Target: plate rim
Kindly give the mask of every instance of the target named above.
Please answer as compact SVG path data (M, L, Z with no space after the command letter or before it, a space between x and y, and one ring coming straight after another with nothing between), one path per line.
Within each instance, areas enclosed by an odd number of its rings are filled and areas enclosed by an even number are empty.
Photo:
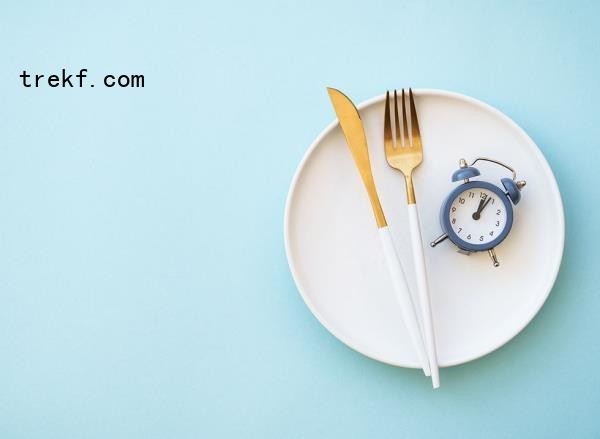
M415 95L433 95L454 98L477 106L493 114L511 126L522 135L529 147L542 165L545 173L551 177L552 187L547 189L551 191L560 208L559 225L559 257L555 264L553 274L545 286L546 292L532 312L530 317L514 330L505 340L498 343L486 351L468 357L459 361L451 361L440 365L440 367L450 367L470 362L490 354L503 346L513 339L525 329L537 315L546 302L558 276L564 255L565 231L565 219L564 206L556 178L547 160L541 150L524 129L508 116L498 109L478 99L456 92L432 88L418 88L412 90ZM287 261L296 287L305 304L319 323L341 342L358 353L374 360L397 367L410 368L419 368L419 365L390 361L361 348L358 343L353 342L343 335L323 317L306 293L291 253L290 244L290 227L292 200L302 172L308 161L322 140L334 130L339 124L337 117L323 129L305 152L295 171L288 190L285 206L283 223L284 244ZM357 107L359 111L383 101L386 94L381 94L361 102Z

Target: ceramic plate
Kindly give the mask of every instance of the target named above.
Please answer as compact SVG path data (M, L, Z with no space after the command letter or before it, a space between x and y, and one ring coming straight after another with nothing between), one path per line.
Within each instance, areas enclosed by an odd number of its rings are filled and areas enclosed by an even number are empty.
M563 252L564 236L564 214L557 183L549 166L539 149L525 132L503 113L479 101L459 94L435 90L416 90L415 97L424 148L424 161L414 174L430 287L439 362L440 366L451 366L478 358L498 348L519 333L537 313L548 296L557 275ZM314 142L299 165L288 195L285 216L285 243L288 260L295 282L306 304L317 318L333 335L352 348L376 360L403 367L417 367L416 355L402 321L385 265L370 204L339 126L335 120ZM487 253L460 254L448 240L434 248L428 246L429 241L440 235L439 211L444 198L457 184L449 180L461 157L470 161L479 156L491 157L513 166L519 179L527 180L520 203L515 207L513 228L507 239L495 249L501 266L494 268ZM410 251L404 181L400 173L388 167L384 156L383 135L384 96L379 96L359 106L368 141L373 172L383 207L401 260L413 292L415 282ZM500 178L511 176L495 165L478 163L482 179L500 186Z

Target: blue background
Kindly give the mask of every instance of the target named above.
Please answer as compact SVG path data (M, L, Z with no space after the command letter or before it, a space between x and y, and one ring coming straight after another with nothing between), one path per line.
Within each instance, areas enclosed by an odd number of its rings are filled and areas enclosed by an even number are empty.
M1 438L400 437L599 437L600 288L597 279L600 213L597 181L600 89L600 2L356 2L306 2L272 1L252 2L171 2L167 5L122 2L60 3L11 2L3 5L0 20L0 416ZM324 86L338 86L359 102L394 87L441 88L468 94L498 107L521 125L540 146L557 175L566 211L566 246L561 272L552 294L536 319L511 343L481 360L442 371L443 388L434 392L418 371L398 369L369 360L341 344L318 323L303 303L290 276L283 248L282 219L287 190L298 161L317 134L334 118ZM54 74L64 67L73 73L87 67L93 88L23 88L20 72ZM144 89L102 88L102 77L110 73L145 74Z

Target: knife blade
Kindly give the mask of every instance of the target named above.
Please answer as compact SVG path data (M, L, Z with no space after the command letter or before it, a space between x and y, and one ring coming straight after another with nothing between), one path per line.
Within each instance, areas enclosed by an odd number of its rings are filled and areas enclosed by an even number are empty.
M371 169L367 142L361 118L357 109L349 98L339 90L327 87L327 90L353 158L368 194L376 221L378 228L387 227L387 222L384 215L376 189Z

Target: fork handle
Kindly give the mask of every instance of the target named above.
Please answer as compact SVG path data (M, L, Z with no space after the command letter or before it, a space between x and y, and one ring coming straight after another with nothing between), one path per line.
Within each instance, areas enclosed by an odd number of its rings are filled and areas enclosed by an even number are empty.
M404 272L393 243L391 235L388 226L379 228L379 234L382 245L386 263L392 282L395 294L400 306L404 323L408 331L417 354L419 362L426 376L430 375L429 363L415 309L409 290Z
M423 247L420 225L416 203L412 203L408 205L408 211L411 241L413 257L421 315L421 319L423 326L423 335L430 367L433 387L438 388L440 384L434 332L430 299L426 272L426 268Z

